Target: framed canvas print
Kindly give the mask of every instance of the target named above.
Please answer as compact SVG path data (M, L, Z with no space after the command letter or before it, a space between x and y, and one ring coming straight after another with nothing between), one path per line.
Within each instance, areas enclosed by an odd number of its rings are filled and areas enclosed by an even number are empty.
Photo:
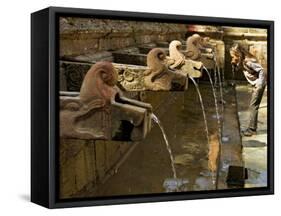
M273 194L273 147L273 111L274 41L274 21L203 17L114 11L50 7L31 14L31 71L32 95L31 192L32 202L51 208L161 201Z

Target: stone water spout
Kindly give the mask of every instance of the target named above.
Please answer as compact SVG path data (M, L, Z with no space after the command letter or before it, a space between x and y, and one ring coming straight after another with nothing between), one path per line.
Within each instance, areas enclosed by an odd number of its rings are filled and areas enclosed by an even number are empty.
M159 48L154 48L148 53L147 58L147 64L148 68L144 73L144 78L143 80L146 90L161 91L168 91L172 89L172 86L173 82L178 82L184 89L186 85L186 76L179 72L170 70L167 66L167 60L166 55L164 50Z
M219 63L217 60L217 43L209 38L210 37L202 37L198 34L193 34L193 35L187 38L185 55L189 58L194 60L198 60L202 62L204 64L205 68L213 70L214 73L215 85L217 85L217 80L219 83L221 99L222 104L224 104L223 95L222 84L224 81L224 71L221 76L221 72L220 68L222 67L222 60L223 59L219 58Z
M203 75L202 74L201 70L203 66L203 63L199 61L195 61L190 59L186 59L183 53L181 53L180 48L182 45L181 41L175 40L171 42L169 46L169 52L168 63L170 68L176 70L178 70L186 76L190 76L194 78L199 78Z
M193 34L193 35L187 38L186 45L186 50L185 54L187 58L189 58L193 60L200 60L203 58L209 59L213 59L214 57L213 50L210 45L208 37L202 37L198 34Z
M99 62L92 66L85 76L79 93L63 92L60 93L60 138L67 138L93 140L115 140L114 125L118 122L127 122L125 123L131 127L127 130L122 132L127 134L126 136L128 140L135 141L144 139L151 128L151 118L152 108L150 104L145 103L124 97L120 89L116 86L117 82L117 74L115 69L111 63L107 62ZM122 140L119 135L118 140Z

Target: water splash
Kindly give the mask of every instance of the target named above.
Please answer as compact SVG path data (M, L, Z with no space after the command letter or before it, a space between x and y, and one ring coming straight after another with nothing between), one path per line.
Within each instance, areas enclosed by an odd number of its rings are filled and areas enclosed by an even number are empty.
M207 121L206 114L204 106L202 97L200 91L198 84L196 82L193 77L190 76L189 78L191 79L193 83L196 88L197 93L199 98L201 107L204 120L205 128L206 135L208 146L210 145L209 137L209 133Z
M189 183L189 180L187 179L165 179L164 184L163 182L163 187L164 187L166 192L174 192L187 190L184 188L186 188L188 183Z
M171 148L167 138L166 134L162 125L160 121L154 113L152 113L151 116L152 120L158 125L162 133L166 146L168 152L170 157L170 161L173 174L173 178L176 179L177 179L176 171L174 163L174 159L173 157Z

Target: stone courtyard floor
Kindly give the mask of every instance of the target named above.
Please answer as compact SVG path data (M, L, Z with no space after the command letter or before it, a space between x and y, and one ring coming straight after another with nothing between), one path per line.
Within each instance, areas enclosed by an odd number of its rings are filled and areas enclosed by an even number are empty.
M262 100L259 111L258 122L258 126L257 135L249 137L242 136L242 142L243 148L242 153L243 155L244 165L248 170L248 178L245 182L245 188L258 187L262 187L267 186L267 87L264 92ZM237 84L236 89L237 105L239 122L241 131L246 128L249 120L249 115L248 108L251 96L252 90L252 86L245 84Z

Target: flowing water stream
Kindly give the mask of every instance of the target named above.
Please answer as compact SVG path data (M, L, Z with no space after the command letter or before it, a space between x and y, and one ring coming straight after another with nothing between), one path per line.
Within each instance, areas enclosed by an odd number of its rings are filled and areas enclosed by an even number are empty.
M221 121L220 119L218 105L216 91L214 87L214 86L210 73L206 67L204 66L203 68L206 72L209 78L209 79L212 89L214 100L216 113L216 117L218 126L218 134L219 148L219 152L220 154L221 144L221 125ZM218 177L219 173L220 172L216 171L216 176L213 175L213 183L215 183L217 189L218 185ZM220 162L218 157L217 168L218 167ZM219 157L221 156L217 156Z
M201 107L204 120L205 129L206 135L208 146L210 145L209 135L209 131L207 121L206 114L204 106L202 97L200 91L198 84L196 82L193 77L189 77L189 79L191 79L196 89L199 99Z
M209 78L209 79L212 89L214 100L216 113L216 117L218 125L218 128L220 128L221 122L220 124L220 119L218 105L216 92L214 86L210 73L206 67L204 66L203 68L207 74Z
M177 179L176 168L175 170L174 160L170 144L169 144L166 134L162 125L160 121L154 113L152 113L151 116L152 120L158 125L162 133L166 146L168 152L170 157L171 166L173 174L173 178L176 179Z
M220 70L219 69L217 71L218 73L219 87L221 100L222 108L223 111L224 107L225 102L223 96L222 82L221 77ZM216 67L217 69L217 64Z

